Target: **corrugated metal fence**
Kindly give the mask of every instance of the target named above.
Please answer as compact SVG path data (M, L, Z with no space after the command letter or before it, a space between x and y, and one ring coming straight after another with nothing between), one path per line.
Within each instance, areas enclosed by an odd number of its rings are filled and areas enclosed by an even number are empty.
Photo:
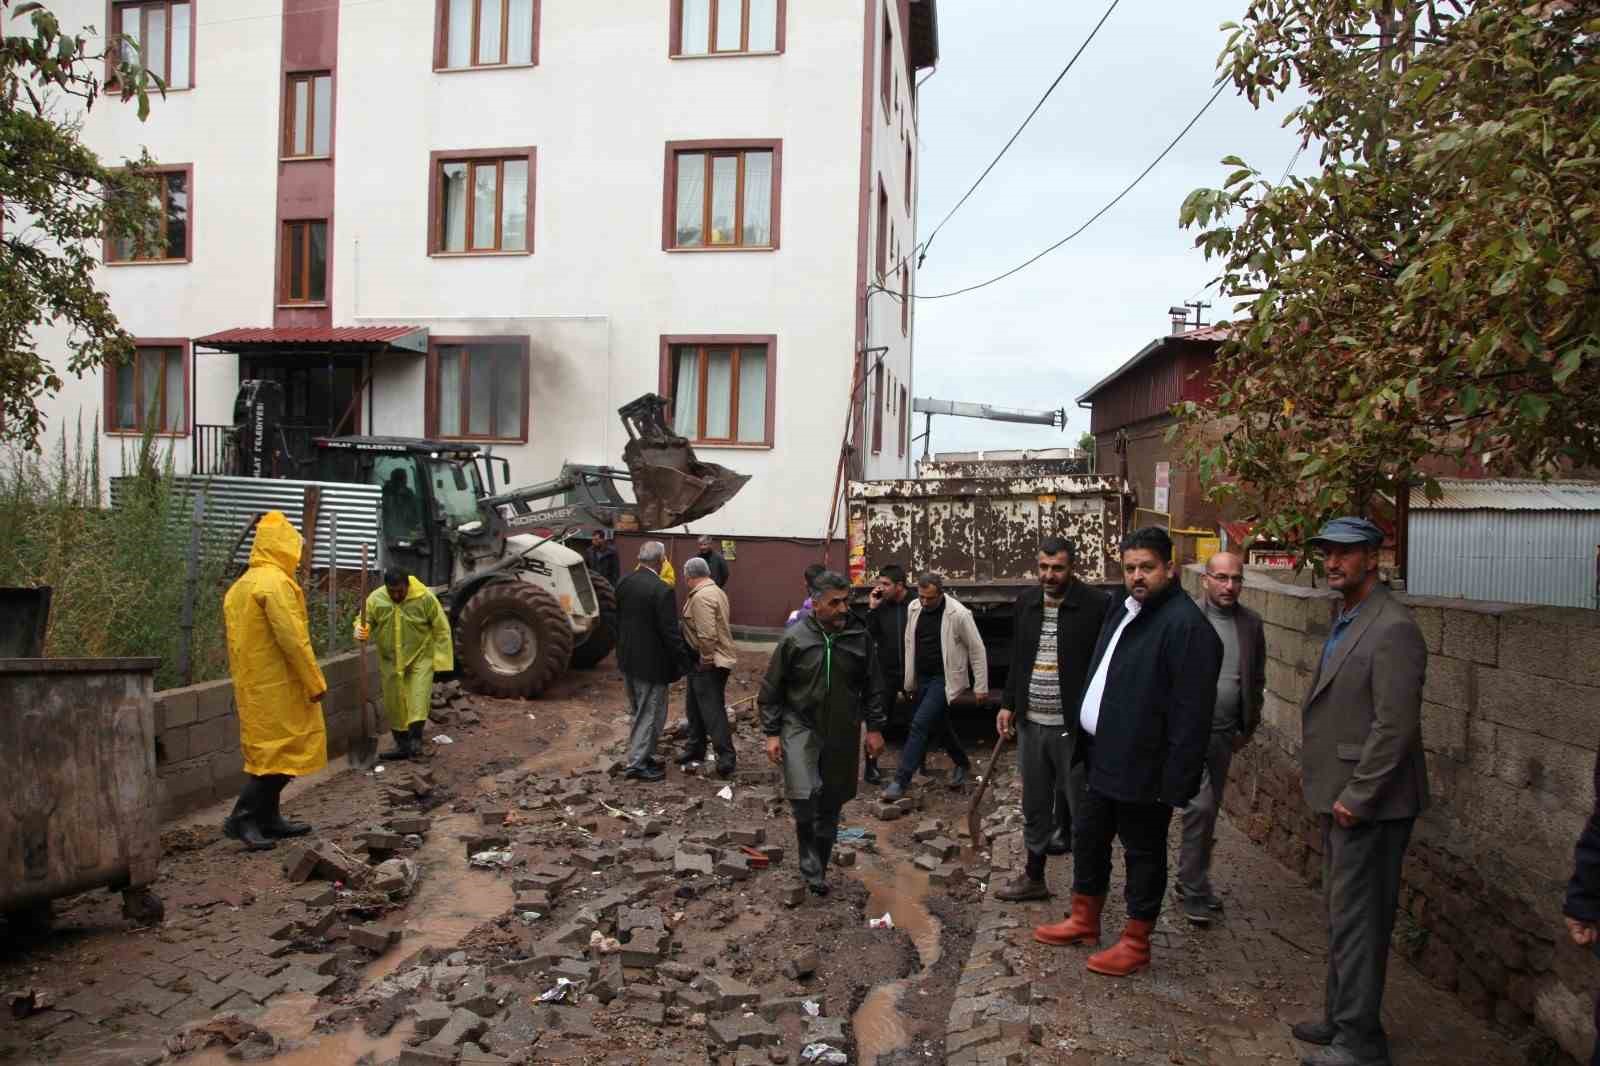
M369 485L215 476L177 477L180 495L174 521L188 522L195 494L205 495L205 538L210 543L232 544L255 513L278 509L298 528L302 527L305 488L316 486L322 491L312 567L322 569L329 565L329 516L337 513L337 564L340 569L359 569L362 545L368 548L370 565L376 565L381 488ZM123 479L111 480L112 505L116 507ZM247 561L251 543L247 538L236 561Z
M1590 608L1600 607L1596 592L1597 549L1600 545L1600 511L1464 510L1426 510L1413 507L1409 525L1407 591L1412 594L1493 601Z

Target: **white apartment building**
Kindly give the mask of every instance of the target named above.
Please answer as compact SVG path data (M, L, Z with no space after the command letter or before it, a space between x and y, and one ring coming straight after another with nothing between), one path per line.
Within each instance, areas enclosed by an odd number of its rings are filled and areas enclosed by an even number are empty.
M141 41L146 63L172 85L142 124L132 107L104 97L87 117L85 139L109 162L148 149L168 173L161 259L132 260L110 245L101 281L140 348L136 364L70 380L46 411L51 421L101 418L115 474L117 441L157 417L183 469L214 473L240 380L274 378L286 387L286 421L315 432L421 435L492 443L521 483L553 476L563 461L618 463L625 437L615 408L649 390L670 398L674 423L704 457L752 475L750 485L701 531L734 538L817 538L822 534L847 417L855 421L857 477L909 476L913 309L899 294L913 290L918 141L915 78L937 61L936 0L54 0L64 26L111 26ZM858 359L867 380L850 405Z

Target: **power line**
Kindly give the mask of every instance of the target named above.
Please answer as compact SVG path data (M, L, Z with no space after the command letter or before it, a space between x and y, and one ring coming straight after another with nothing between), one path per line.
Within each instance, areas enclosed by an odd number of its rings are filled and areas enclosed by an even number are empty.
M1190 120L1147 167L1112 199L1075 230L1020 264L992 278L948 292L928 295L910 294L910 298L918 300L931 300L948 298L965 294L999 282L1025 269L1078 236L1109 211L1139 184L1177 145L1215 102L1230 83L1224 82Z
M933 229L922 245L922 249L918 264L919 269L939 231L964 204L1017 140L1095 37L1121 1L1113 0L1099 20L1017 129L995 157L985 168L967 191Z

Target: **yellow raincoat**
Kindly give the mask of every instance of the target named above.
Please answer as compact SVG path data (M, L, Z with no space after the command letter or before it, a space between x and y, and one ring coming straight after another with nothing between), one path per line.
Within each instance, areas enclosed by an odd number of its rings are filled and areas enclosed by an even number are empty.
M310 642L305 596L293 577L302 554L302 538L281 512L268 512L257 526L248 571L229 588L223 603L229 662L238 716L245 773L253 775L305 775L322 768L327 762L325 722L321 706L310 697L321 697L328 689Z
M670 588L675 586L676 578L675 571L669 559L663 558L658 573L660 580ZM636 564L635 570L642 568L643 564Z
M427 720L435 671L447 671L453 668L453 647L449 620L435 596L415 576L411 577L404 602L395 605L384 585L377 588L368 598L366 609L370 635L379 653L383 700L390 727L394 731L404 731L413 723Z

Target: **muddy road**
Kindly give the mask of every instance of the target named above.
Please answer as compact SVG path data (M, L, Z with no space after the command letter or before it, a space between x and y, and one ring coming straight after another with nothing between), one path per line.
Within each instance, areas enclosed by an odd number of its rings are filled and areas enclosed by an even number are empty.
M889 812L869 785L847 808L825 899L800 892L789 812L762 752L753 699L767 653L746 649L729 685L740 767L733 781L677 768L674 742L684 703L680 684L672 694L663 783L629 782L618 773L627 716L614 667L572 675L537 703L459 696L431 728L427 756L373 773L339 772L285 800L286 814L313 823L314 836L247 854L210 826L168 829L158 891L168 907L164 926L137 930L120 917L118 896L98 891L58 902L50 929L0 927L0 990L34 993L34 1008L0 1018L0 1063L224 1063L343 1064L800 1062L807 1048L878 1064L943 1062L944 1024L970 944L983 861L968 848L955 855L970 793L947 788L948 757L934 753L908 800ZM971 723L976 750L984 723Z

